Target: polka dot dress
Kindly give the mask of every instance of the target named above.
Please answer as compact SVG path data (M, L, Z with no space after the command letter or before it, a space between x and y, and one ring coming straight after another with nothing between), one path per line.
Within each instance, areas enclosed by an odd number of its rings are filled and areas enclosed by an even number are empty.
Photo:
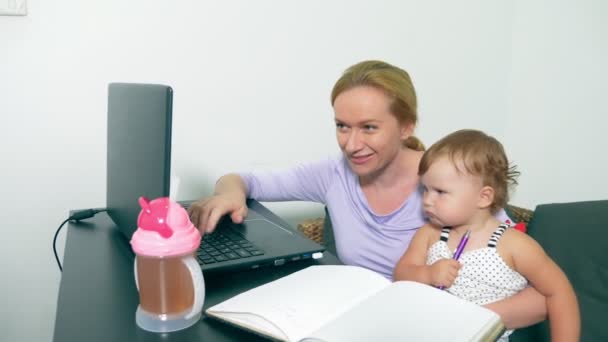
M459 260L463 266L453 284L446 291L471 302L482 305L497 301L514 295L526 287L528 283L524 277L507 265L497 252L496 247L501 236L508 227L506 224L502 224L492 235L486 247L462 253ZM447 244L450 228L443 228L440 239L428 249L426 264L430 265L441 259L451 258L452 254ZM508 337L513 331L507 331L499 341L508 341Z

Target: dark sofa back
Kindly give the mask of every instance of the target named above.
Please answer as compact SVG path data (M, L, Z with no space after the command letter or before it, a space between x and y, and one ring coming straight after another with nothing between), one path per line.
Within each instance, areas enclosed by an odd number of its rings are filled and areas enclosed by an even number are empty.
M608 317L608 237L608 200L538 205L528 227L528 233L542 245L546 252L562 269L566 273L576 292L581 314L582 328L581 341L608 341L608 325L605 321ZM510 338L510 342L531 341L550 341L547 321L527 328L517 330Z

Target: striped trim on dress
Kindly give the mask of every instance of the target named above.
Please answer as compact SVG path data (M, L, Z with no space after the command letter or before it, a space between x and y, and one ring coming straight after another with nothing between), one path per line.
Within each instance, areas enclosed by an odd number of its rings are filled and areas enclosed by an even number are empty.
M446 242L448 241L448 239L451 227L444 227L442 230L440 237L440 240Z
M500 224L498 228L492 235L487 245L488 247L495 248L499 240L505 231L508 227L508 225L506 224Z

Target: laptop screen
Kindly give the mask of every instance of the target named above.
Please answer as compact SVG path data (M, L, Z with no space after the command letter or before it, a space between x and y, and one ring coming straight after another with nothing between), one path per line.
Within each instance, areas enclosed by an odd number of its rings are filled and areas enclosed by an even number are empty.
M171 87L163 85L120 83L111 83L108 88L107 147L107 182L106 205L109 215L126 237L130 239L137 227L137 219L140 209L137 199L142 195L152 199L169 195L170 182L172 101L173 93Z

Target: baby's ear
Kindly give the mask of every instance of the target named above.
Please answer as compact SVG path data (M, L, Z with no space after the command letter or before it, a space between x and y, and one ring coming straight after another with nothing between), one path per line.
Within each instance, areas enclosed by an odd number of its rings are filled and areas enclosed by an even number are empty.
M489 186L483 186L479 193L478 207L481 209L485 209L491 207L494 202L495 193L493 188Z

